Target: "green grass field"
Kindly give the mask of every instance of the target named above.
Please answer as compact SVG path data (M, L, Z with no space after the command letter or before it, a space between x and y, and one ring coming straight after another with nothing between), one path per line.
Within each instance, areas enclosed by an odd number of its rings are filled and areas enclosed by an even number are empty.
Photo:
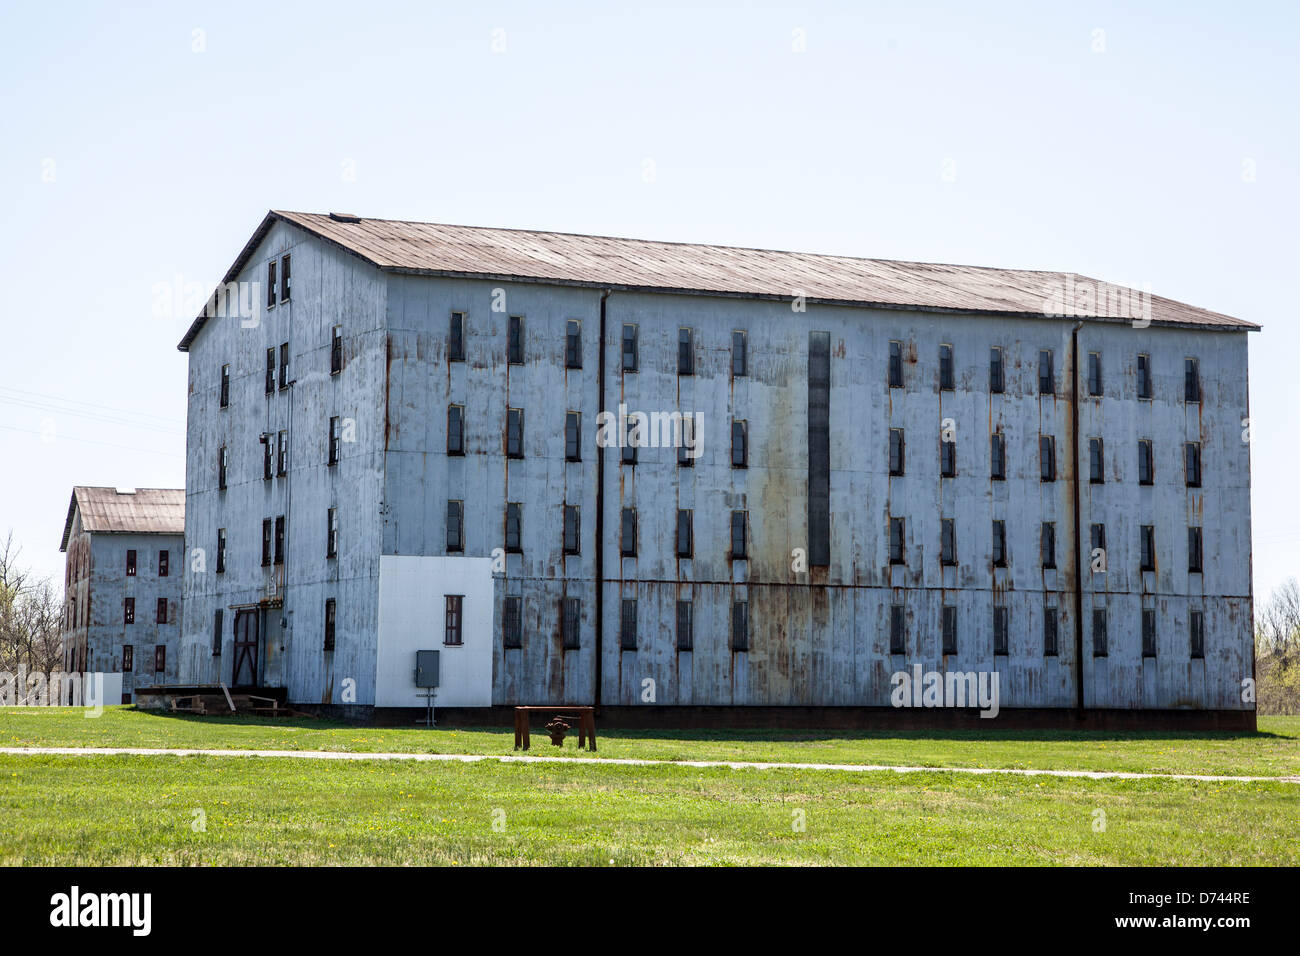
M353 762L264 758L0 755L0 862L7 865L290 864L602 865L693 864L1300 865L1300 784L977 776L961 774L730 769L664 765ZM600 756L1188 772L1281 776L1300 774L1300 718L1265 718L1255 735L715 732L690 734L614 732L600 736ZM74 710L0 709L0 746L124 746L511 754L509 731L362 728L323 721L263 722L173 717L116 707L93 720ZM535 753L576 755L572 741L558 751L535 733Z

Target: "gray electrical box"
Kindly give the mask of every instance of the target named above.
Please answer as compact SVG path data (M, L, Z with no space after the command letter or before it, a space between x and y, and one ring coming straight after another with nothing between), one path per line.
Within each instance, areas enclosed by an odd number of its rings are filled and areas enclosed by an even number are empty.
M435 688L439 686L439 650L418 650L416 654L415 679L416 686L420 688Z

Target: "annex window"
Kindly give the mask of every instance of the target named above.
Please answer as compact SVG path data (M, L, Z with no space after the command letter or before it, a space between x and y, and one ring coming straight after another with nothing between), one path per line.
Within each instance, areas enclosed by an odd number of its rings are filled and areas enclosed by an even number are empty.
M1150 439L1139 439L1138 444L1138 462L1139 484L1145 486L1150 486L1154 484L1153 465L1153 445Z
M282 477L287 474L287 464L288 448L287 431L281 429L277 436L277 475Z
M266 305L268 309L276 306L277 290L277 262L273 259L267 265L267 288Z
M889 552L890 564L902 565L906 563L905 556L905 519L901 517L889 517Z
M941 518L941 564L945 566L953 566L957 564L955 540L955 518Z
M638 328L637 324L624 324L622 334L622 370L626 372L637 372L639 368L639 351Z
M1090 484L1104 484L1104 453L1103 440L1099 438L1089 438L1089 452Z
M890 428L889 433L889 476L903 476L905 468L905 441L904 428Z
M170 551L165 549L158 552L158 577L169 577L169 565Z
M1088 356L1088 390L1090 396L1102 396L1101 354L1097 352L1090 352Z
M580 434L581 412L566 412L565 433L565 459L574 462L581 460L580 441Z
M635 508L621 508L620 553L622 557L635 557L637 553L637 514Z
M281 566L284 562L285 548L285 516L282 515L275 518L274 529L274 563Z
M955 390L955 381L953 355L953 347L949 344L941 344L939 350L939 384L940 390Z
M1105 609L1099 608L1094 608L1092 614L1092 628L1093 650L1094 657L1106 657L1108 651L1107 628L1107 613Z
M1201 390L1199 376L1198 360L1194 358L1185 358L1185 402L1198 404L1201 400Z
M338 551L339 526L338 511L336 507L332 507L327 510L327 546L326 557L331 559L337 557Z
M228 363L221 367L220 382L219 407L224 408L228 407L229 403L230 373L230 367Z
M1049 349L1041 349L1039 353L1038 384L1039 395L1055 395L1054 355L1053 351Z
M274 459L275 453L270 434L267 433L261 436L263 448L263 477L266 482L272 480L274 473Z
M581 331L581 321L571 319L566 322L565 353L565 367L571 369L582 369Z
M732 629L731 650L739 652L749 651L749 626L748 605L747 601L733 601L732 610Z
M1009 651L1008 629L1009 609L1004 606L995 606L993 610L993 650L995 655L1006 656Z
M333 466L337 464L340 459L341 443L340 420L338 416L330 417L329 426L328 465Z
M123 672L129 673L134 671L134 664L133 645L127 644L123 644L122 650L121 668ZM220 609L217 610L218 616L221 612Z
M166 598L158 598L156 602L156 623L165 625L168 621L168 603Z
M1004 393L1004 366L1002 349L998 347L991 347L989 365L989 392L995 394Z
M1142 399L1152 399L1152 389L1150 355L1140 353L1137 357L1136 371L1137 375L1137 398Z
M578 506L565 504L563 514L563 553L575 555L580 553L580 518Z
M126 551L126 576L135 576L137 572L137 552L133 548Z
M743 510L732 510L731 515L731 558L736 559L747 559L747 512Z
M507 503L505 519L505 545L507 553L521 553L522 511L522 504L517 502Z
M514 315L508 317L507 356L508 364L517 365L524 365L524 320L522 316Z
M1186 442L1185 447L1185 460L1186 482L1187 487L1197 488L1201 487L1201 446L1199 442Z
M957 654L957 607L944 605L941 612L942 653L946 655Z
M341 372L343 368L343 343L342 330L341 326L333 326L331 334L330 361L330 368L331 374L337 374Z
M890 653L900 655L905 653L905 627L904 606L900 604L893 604L890 608Z
M286 254L280 259L280 298L281 302L288 302L291 298L291 260L290 256Z
M1156 633L1156 613L1154 609L1143 608L1141 616L1142 620L1142 656L1153 658L1157 656Z
M265 393L268 395L274 393L276 380L276 357L277 351L275 347L270 347L266 351L265 386Z
M1203 569L1202 528L1195 526L1188 526L1188 572L1200 573Z
M693 330L689 328L679 328L678 375L687 376L693 375L694 370L693 351Z
M124 598L124 624L133 624L135 615L135 599L131 597Z
M507 415L506 453L509 458L518 459L523 457L523 410L516 408L508 408Z
M693 553L693 514L691 510L679 509L677 513L676 532L676 557L681 558L691 558Z
M1204 659L1204 612L1199 610L1191 610L1189 623L1190 629L1190 658L1195 659Z
M154 651L154 669L155 673L161 673L165 672L166 666L166 645L156 645Z
M226 568L226 529L218 528L217 535L216 573L224 573Z
M1155 571L1155 546L1154 525L1141 525L1140 530L1140 542L1141 546L1140 559L1140 571Z
M956 477L955 451L955 440L951 441L946 441L941 438L941 477Z
M1007 555L1005 521L1001 519L993 519L992 524L992 558L994 567L1007 567Z
M333 652L335 648L336 610L336 598L326 598L324 609L324 621L323 652Z
M889 346L888 371L888 382L890 388L903 388L903 376L902 343L898 341L890 341Z
M522 598L518 596L508 596L504 599L503 618L503 647L508 648L522 648Z
M226 445L222 445L219 449L218 460L218 490L227 490L228 468L228 453Z
M464 434L464 406L453 404L448 406L447 421L447 454L457 456L465 455Z
M689 600L677 600L676 605L676 651L693 651L693 603Z
M1005 470L1005 436L1000 432L996 432L991 435L991 480L1005 480L1006 475Z
M289 343L281 343L279 354L278 388L283 389L287 388L289 384L289 362L290 354Z
M446 552L451 553L459 553L464 551L464 522L463 501L457 500L448 500L446 508Z
M463 605L464 595L445 595L445 628L444 645L459 646L463 644Z
M561 599L562 639L564 649L578 649L580 644L581 601L577 598L566 598Z
M733 420L731 427L731 462L733 468L746 468L748 460L747 447L747 423L742 420Z
M1042 569L1053 569L1057 568L1056 559L1056 539L1054 522L1042 522L1040 528L1040 560Z
M465 323L466 313L462 311L451 311L449 318L448 347L448 362L465 362Z
M1044 609L1044 631L1043 635L1044 649L1044 656L1058 656L1059 650L1059 635L1058 608L1049 606Z
M732 378L747 376L747 336L744 331L736 330L732 332Z
M621 600L620 619L620 650L635 651L637 647L637 600L625 598Z
M1054 436L1040 436L1040 462L1041 482L1052 482L1056 480L1056 468L1055 441Z

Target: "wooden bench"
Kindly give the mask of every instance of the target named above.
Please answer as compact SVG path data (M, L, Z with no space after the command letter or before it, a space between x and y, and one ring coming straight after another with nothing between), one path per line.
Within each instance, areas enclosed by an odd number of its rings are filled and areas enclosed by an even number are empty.
M595 752L597 748L594 721L594 706L583 706L528 705L514 707L515 741L515 749L529 750L530 744L529 714L535 712L542 712L571 721L576 719L579 730L579 749L583 748L590 742L590 751Z

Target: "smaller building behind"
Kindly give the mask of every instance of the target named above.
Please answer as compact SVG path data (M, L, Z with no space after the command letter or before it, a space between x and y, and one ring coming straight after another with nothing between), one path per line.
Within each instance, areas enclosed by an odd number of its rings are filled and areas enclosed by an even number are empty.
M70 672L122 672L122 703L130 703L137 688L177 682L184 552L185 489L124 489L78 486L73 489L60 550L66 554L64 619L62 629L63 665Z

